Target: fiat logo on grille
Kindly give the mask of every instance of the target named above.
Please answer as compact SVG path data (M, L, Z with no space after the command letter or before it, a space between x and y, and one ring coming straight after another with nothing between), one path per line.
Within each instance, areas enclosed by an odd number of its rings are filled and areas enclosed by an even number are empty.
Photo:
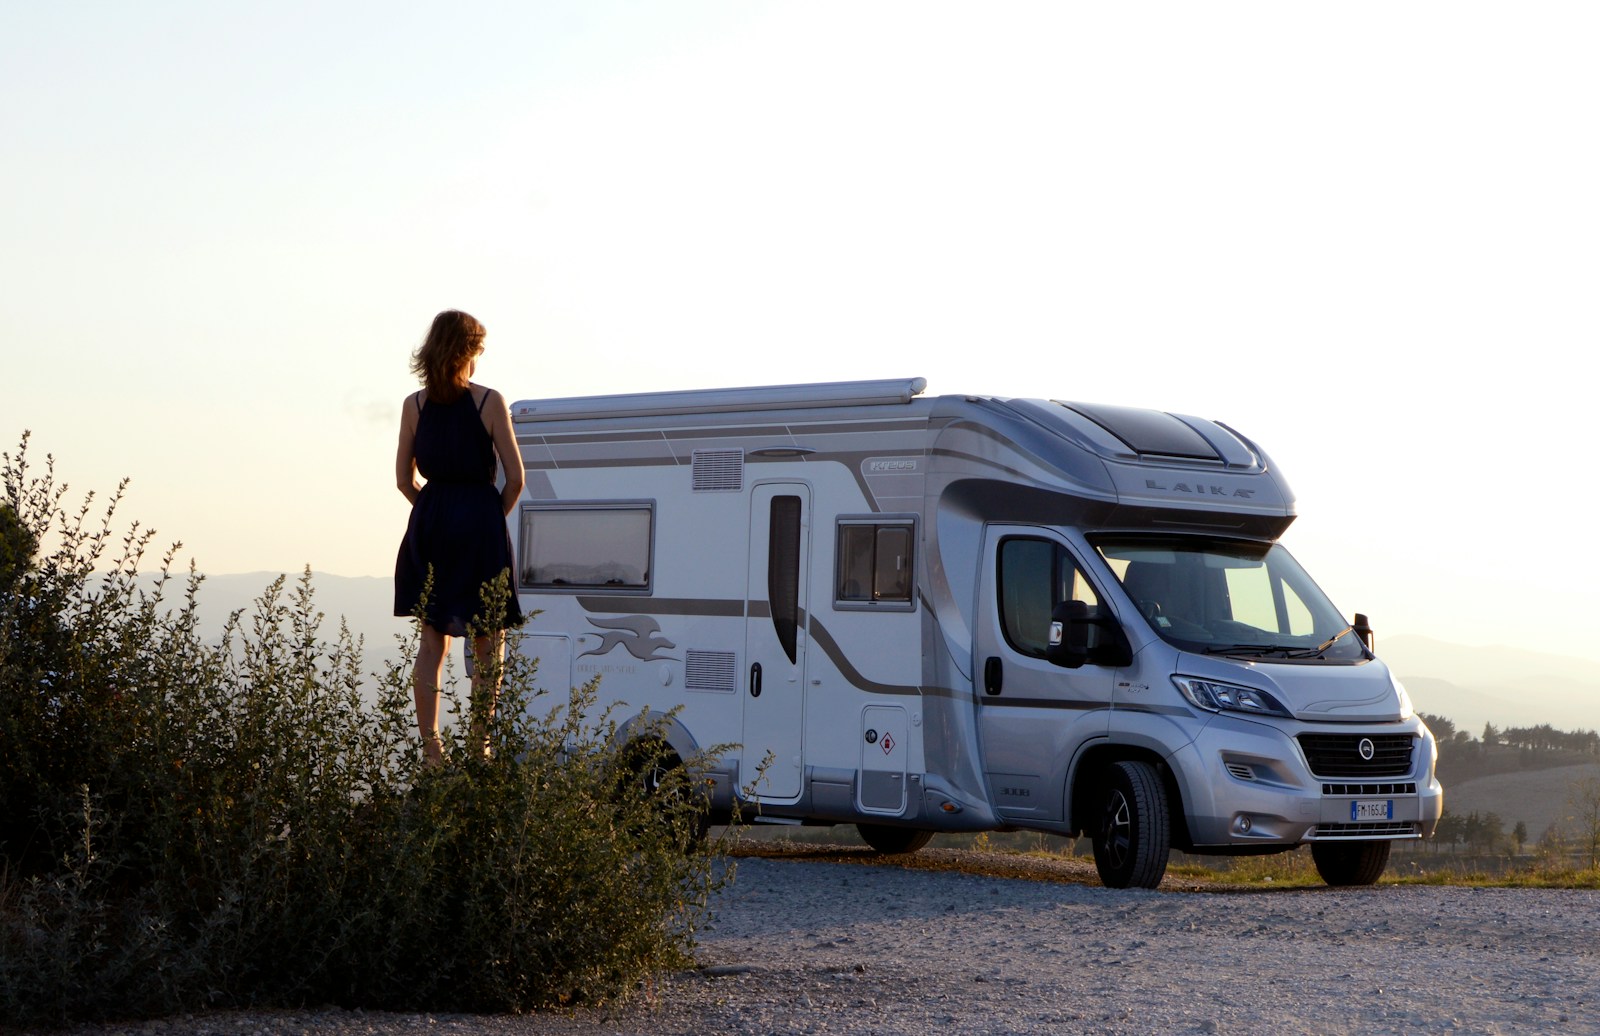
M1375 746L1373 741L1369 738L1362 738L1358 745L1358 752L1363 761L1371 762L1375 754Z

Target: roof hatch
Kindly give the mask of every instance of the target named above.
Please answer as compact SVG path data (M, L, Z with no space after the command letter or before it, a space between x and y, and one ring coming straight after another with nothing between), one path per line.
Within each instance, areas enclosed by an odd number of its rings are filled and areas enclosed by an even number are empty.
M1164 412L1117 406L1077 403L1061 403L1061 405L1091 420L1139 455L1169 457L1218 462L1224 459L1209 441L1188 424L1174 416Z

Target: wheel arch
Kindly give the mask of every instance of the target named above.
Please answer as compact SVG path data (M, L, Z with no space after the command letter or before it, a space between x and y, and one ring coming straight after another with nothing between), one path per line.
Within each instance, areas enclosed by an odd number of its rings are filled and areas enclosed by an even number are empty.
M671 751L667 761L682 764L699 758L705 765L704 774L708 788L711 807L720 813L730 810L733 799L733 776L723 759L704 759L701 745L676 712L661 713L647 708L629 717L618 726L615 742L619 755L644 747L647 742L662 742Z
M616 742L624 750L643 740L663 740L681 762L695 757L699 752L698 741L675 713L656 712L646 709L631 716L618 726Z
M1150 764L1161 778L1166 794L1171 848L1187 851L1193 846L1186 822L1182 789L1172 766L1161 753L1144 746L1102 741L1085 748L1069 771L1063 800L1067 810L1065 821L1068 832L1080 836L1089 834L1097 804L1101 802L1106 790L1108 769L1118 761L1139 761Z

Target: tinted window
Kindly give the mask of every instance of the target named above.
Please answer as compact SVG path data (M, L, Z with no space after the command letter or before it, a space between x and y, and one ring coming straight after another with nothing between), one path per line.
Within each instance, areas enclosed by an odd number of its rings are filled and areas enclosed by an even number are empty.
M908 521L880 522L845 520L839 524L837 542L835 600L840 603L885 604L909 605L913 600L914 524Z
M1041 658L1045 657L1052 617L1056 607L1065 601L1074 600L1093 605L1098 602L1094 591L1065 548L1050 540L1014 536L1000 544L998 581L999 605L1002 627L1007 642L1020 653Z
M648 590L650 583L652 531L652 510L648 505L636 506L531 506L524 508L520 519L519 585L528 588L553 589L615 589Z

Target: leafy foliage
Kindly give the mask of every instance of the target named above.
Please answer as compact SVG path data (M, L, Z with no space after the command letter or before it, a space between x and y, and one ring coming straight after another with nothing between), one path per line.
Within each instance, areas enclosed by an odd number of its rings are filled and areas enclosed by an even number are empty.
M666 752L661 738L630 743L625 768L617 722L593 714L594 684L552 708L532 705L534 662L511 651L489 761L453 742L448 766L419 769L408 668L414 643L378 678L378 702L363 700L360 646L343 626L325 638L308 571L294 586L279 578L211 644L197 635L198 574L174 578L170 550L152 580L137 573L152 534L135 526L119 537L112 526L122 487L93 521L93 494L71 512L49 462L41 475L29 469L26 435L16 457L5 453L0 534L0 848L0 1016L18 1024L53 1024L215 1007L323 1002L394 1009L514 1011L624 997L650 972L686 962L711 893L730 876L715 846L693 838L703 818L696 777L706 761L649 757L657 782L634 780L639 753Z

